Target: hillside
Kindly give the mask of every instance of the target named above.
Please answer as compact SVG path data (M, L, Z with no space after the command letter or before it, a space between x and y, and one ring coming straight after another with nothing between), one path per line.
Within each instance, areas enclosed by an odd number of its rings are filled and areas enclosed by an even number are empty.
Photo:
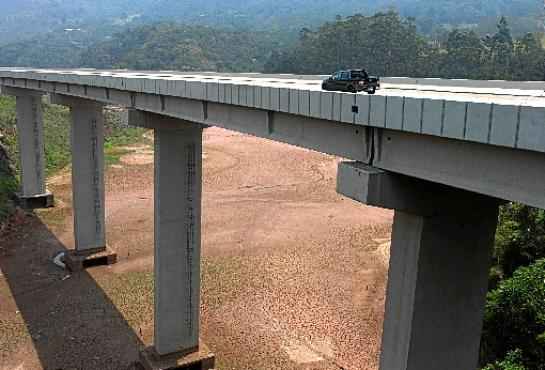
M344 0L340 2L335 0L200 0L39 0L0 0L0 44L22 39L34 35L65 28L90 28L117 27L132 23L147 23L159 21L173 21L218 27L272 29L299 29L304 26L313 26L332 19L337 15L348 15L357 13L368 14L393 7L398 9L401 15L416 17L420 28L426 32L430 32L439 25L477 24L484 17L495 17L501 15L524 19L524 23L536 30L541 22L542 6L537 0L489 0L483 1L461 0Z
M143 69L210 70L239 72L246 71L261 71L274 50L287 48L295 42L294 38L283 32L263 31L244 31L217 29L205 26L190 26L165 22L155 24L130 27L109 37L98 37L95 32L69 34L65 32L57 33L53 32L34 38L0 46L0 66L67 67L122 68Z

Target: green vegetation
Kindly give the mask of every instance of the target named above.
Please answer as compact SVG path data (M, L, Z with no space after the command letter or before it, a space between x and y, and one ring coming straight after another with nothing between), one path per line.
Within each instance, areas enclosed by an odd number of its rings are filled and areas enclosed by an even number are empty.
M145 130L141 128L123 126L121 119L120 112L115 110L105 110L105 133L104 131L105 138L104 146L105 156L105 164L108 165L114 164L119 162L121 156L129 153L130 151L119 147L134 143L142 139Z
M499 224L496 235L496 239L494 255L495 271L498 275L494 280L508 278L521 266L527 266L537 260L545 257L545 210L538 209L515 203L511 203L501 208L499 220Z
M512 24L532 32L537 31L542 4L535 0L354 0L244 0L183 0L16 0L0 0L2 19L0 23L0 45L51 32L75 39L73 43L74 48L80 47L80 38L96 36L98 41L127 25L138 25L161 21L173 21L225 29L293 30L302 27L313 27L338 15L345 16L358 13L367 15L392 8L400 12L404 17L415 17L420 30L428 35L439 29L461 26L468 27L477 27L482 23L490 23L490 18L505 15L509 16Z
M450 78L536 80L541 80L544 76L545 51L541 45L539 35L529 33L518 39L513 39L507 20L502 17L498 23L496 33L482 38L473 30L455 29L445 34L442 38L433 42L418 33L414 20L401 18L398 13L392 11L371 16L357 15L345 18L338 17L335 22L328 22L315 31L303 29L300 34L299 42L292 49L275 52L264 69L268 72L328 74L336 70L363 66L374 75L385 76L439 77Z
M77 47L73 46L74 38L64 33L51 33L26 41L17 42L0 47L0 65L13 66L58 67L126 68L143 70L148 69L167 69L188 71L199 70L243 72L241 71L261 71L273 50L288 47L295 41L291 35L283 31L253 31L216 29L204 26L190 26L171 23L154 24L128 28L114 34L106 40L85 33Z
M70 118L68 108L54 105L44 104L44 134L46 165L46 172L48 176L57 170L64 167L69 164L71 159L70 138Z
M545 259L542 259L527 267L522 267L515 271L512 277L501 282L498 287L488 294L481 347L481 357L483 363L494 361L507 355L507 361L521 363L529 369L540 370L545 370ZM518 355L514 356L512 351L517 351Z
M14 154L12 149L11 154L8 150L13 148L15 134L14 129L15 117L14 108L14 99L8 98L0 97L0 223L12 212L13 208L12 198L18 187L18 183L13 169L9 160L10 156Z
M253 0L214 27L165 23L135 25L106 39L102 33L75 36L65 33L40 36L37 48L29 48L30 42L22 42L0 47L0 64L46 66L83 66L111 68L241 71L328 74L339 69L363 66L374 74L385 76L402 76L489 79L542 80L545 76L545 35L519 30L536 31L527 24L538 20L529 10L536 2L495 0L482 2L442 0L433 2L401 0L396 1L403 13L421 17L417 20L402 17L394 11L381 12L371 16L359 15L340 17L315 29L302 28L298 40L292 40L288 30L245 31L228 23L228 19L238 19L242 25L249 20L243 14L255 14L256 9L267 9L266 2ZM518 204L509 204L501 208L494 253L481 349L481 365L486 370L545 370L545 211ZM44 113L48 175L70 163L68 109L45 104ZM142 298L149 307L152 288L149 274L134 274L106 286L105 290L134 326L151 317L151 311L133 312L131 307L138 307ZM289 19L296 24L308 24L319 15L329 17L328 0L309 3L304 0L282 1L276 4L280 12L264 12L250 22L276 25ZM227 260L220 264L204 261L203 272L204 304L213 307L232 298L220 283L218 287L206 282L225 280L237 284L241 281L242 260ZM122 128L117 111L106 111L106 163L115 163L125 151L119 148L141 138L142 130ZM0 140L17 167L15 101L0 96ZM9 212L9 200L17 186L16 174L3 162L0 149L0 201L0 220ZM157 16L167 4L173 15L183 13L185 1L173 3L163 0L146 14ZM335 1L332 7L342 13L355 3L384 8L386 1ZM205 1L199 9L206 21L222 18ZM98 1L95 7L114 17L117 3ZM456 23L463 19L470 22L482 22L478 27L448 28L441 23ZM144 297L120 294L121 287L127 285L146 292ZM294 11L304 3L308 5L304 17ZM224 9L232 9L236 4L231 0L224 4ZM82 13L93 11L93 7L81 6ZM511 32L510 21L515 23L519 32ZM510 18L495 18L502 13L512 14ZM149 0L140 0L134 6L140 6ZM189 11L183 17L197 17ZM486 24L478 18L487 15Z
M108 68L112 67L136 69L170 69L190 71L195 70L231 71L260 71L270 54L271 49L282 47L286 41L282 34L274 32L251 32L219 30L201 26L187 26L170 23L163 23L153 25L138 27L122 33L117 33L109 41L97 44L81 54L82 65L100 68Z
M46 169L47 175L50 175L56 170L65 166L70 161L69 130L69 113L68 109L63 107L46 104L44 106L44 139L47 144L45 148L46 162ZM0 134L3 134L2 142L7 150L8 156L13 163L18 172L19 167L19 158L16 139L16 122L15 99L10 97L0 97Z
M15 98L12 97L0 96L0 140L2 144L4 144L8 156L13 160L15 160L17 156L16 143L16 121L15 102Z
M16 122L15 101L14 97L0 97L0 222L13 210L12 198L18 187L17 175L19 167L19 159L16 138ZM49 177L58 170L69 164L71 160L70 135L70 123L69 110L64 107L48 104L44 104L44 131L46 166L46 172ZM117 147L137 142L142 137L144 129L122 127L119 111L106 110L105 117L105 160L107 165L117 162L120 156L127 153ZM10 168L12 162L14 169Z
M7 161L4 163L0 157L0 222L3 220L12 212L13 208L12 200L13 194L17 191L18 183L15 177L11 171L7 167Z
M486 366L483 370L528 370L522 363L522 353L519 349L515 351L510 351L506 357L504 361L498 361L494 364Z

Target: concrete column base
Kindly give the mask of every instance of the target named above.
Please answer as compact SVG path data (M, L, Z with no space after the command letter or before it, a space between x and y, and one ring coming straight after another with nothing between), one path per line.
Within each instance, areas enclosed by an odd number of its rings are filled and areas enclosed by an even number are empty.
M17 195L17 202L20 207L27 210L49 208L54 207L54 197L52 193L46 192L47 193L30 196L24 196L20 194Z
M215 355L209 350L207 346L201 343L199 347L196 351L192 352L185 351L167 355L160 356L152 346L140 352L140 360L141 364L145 370L174 370L178 369L189 370L210 370L214 368L215 364Z
M96 248L85 251L71 250L66 252L64 259L64 263L69 270L73 272L81 271L88 268L92 267L115 264L117 261L117 253L109 248L105 247L103 248Z

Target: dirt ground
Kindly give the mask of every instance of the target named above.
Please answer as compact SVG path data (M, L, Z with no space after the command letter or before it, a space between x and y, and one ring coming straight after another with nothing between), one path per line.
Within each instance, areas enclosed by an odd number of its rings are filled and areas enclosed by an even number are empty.
M202 296L202 338L217 355L217 368L221 370L341 370L377 370L383 314L391 212L361 205L336 195L335 187L338 158L214 128L205 131L204 162ZM54 265L50 258L58 251L73 248L70 176L66 170L50 180L49 187L56 195L57 207L30 215L19 214L14 221L14 231L0 238L0 370L128 369L137 358L139 349L153 341L153 154L149 142L125 148L129 153L108 168L106 179L108 243L120 256L115 266L94 268L73 276Z

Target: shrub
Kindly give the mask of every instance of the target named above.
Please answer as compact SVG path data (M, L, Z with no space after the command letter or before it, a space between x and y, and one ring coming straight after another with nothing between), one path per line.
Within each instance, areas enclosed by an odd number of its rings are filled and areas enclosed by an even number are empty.
M498 361L494 364L491 364L482 369L484 370L527 370L527 368L523 365L522 354L521 350L515 350L509 352L506 357L503 361Z
M497 279L507 278L511 277L515 270L522 266L527 266L532 263L541 258L545 258L545 210L539 209L516 203L511 203L500 208L499 224L496 235L495 248L494 252L496 268L492 270L492 276L498 275Z
M483 335L481 345L481 364L492 363L507 356L513 350L520 349L524 355L522 362L528 368L534 370L545 370L545 258L529 266L519 268L511 278L501 281L499 286L488 294L485 312Z

